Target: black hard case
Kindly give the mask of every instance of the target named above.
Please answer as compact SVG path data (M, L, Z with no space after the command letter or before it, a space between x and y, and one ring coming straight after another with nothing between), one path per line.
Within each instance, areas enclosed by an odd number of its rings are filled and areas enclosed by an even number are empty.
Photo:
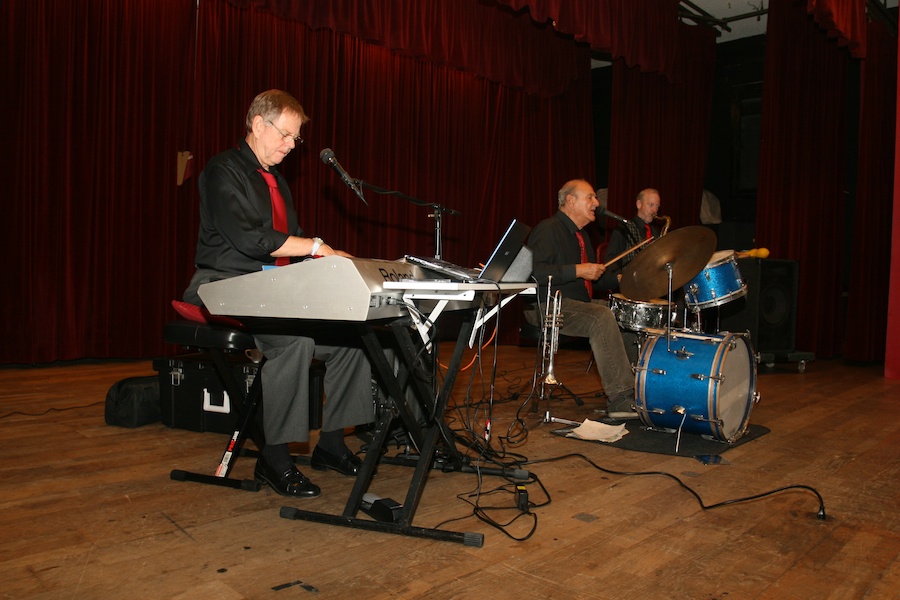
M170 427L205 432L232 433L237 425L237 405L225 392L224 386L215 369L211 357L205 353L195 353L155 359L152 364L158 373L160 397L160 416L163 423ZM310 429L321 428L324 391L324 363L316 361L310 366ZM227 355L232 378L241 383L241 390L248 391L258 373L259 365L253 362L242 354L235 353ZM263 392L263 405L266 396Z

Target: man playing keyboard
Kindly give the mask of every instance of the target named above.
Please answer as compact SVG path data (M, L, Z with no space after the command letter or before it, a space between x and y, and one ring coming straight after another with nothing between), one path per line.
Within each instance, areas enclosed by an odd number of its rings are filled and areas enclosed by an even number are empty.
M197 290L202 284L290 263L296 257L343 255L317 237L306 237L298 222L288 185L276 168L301 140L300 129L309 119L299 102L285 91L271 90L259 94L250 105L246 119L246 135L236 146L213 157L200 176L200 224L195 263L196 271L184 295L184 301L203 306ZM332 470L353 477L362 463L344 443L344 428L374 421L370 363L361 347L318 344L312 338L296 335L254 334L256 344L266 357L261 370L263 389L263 426L266 442L253 474L258 481L269 484L279 494L295 497L316 497L321 490L296 468L287 444L309 440L309 365L314 357L326 362L324 422L310 462L314 470Z

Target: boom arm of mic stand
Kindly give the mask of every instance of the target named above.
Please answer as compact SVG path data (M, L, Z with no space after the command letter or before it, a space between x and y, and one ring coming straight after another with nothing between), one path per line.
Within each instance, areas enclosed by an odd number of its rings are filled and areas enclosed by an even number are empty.
M427 202L396 191L389 190L375 186L361 180L356 180L357 186L369 188L379 194L396 196L402 198L415 205L428 207L432 209L432 213L428 216L435 219L435 258L441 258L442 236L441 220L444 213L450 214L456 216L462 215L458 210L452 209L439 204Z

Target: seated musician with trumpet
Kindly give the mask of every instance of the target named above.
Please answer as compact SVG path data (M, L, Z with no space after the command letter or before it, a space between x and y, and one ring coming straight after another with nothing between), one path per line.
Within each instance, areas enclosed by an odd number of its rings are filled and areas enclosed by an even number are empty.
M533 276L539 285L538 298L548 297L548 277L552 286L551 293L561 292L561 312L564 316L559 332L567 336L588 338L599 374L608 397L607 412L609 417L619 419L638 418L634 408L634 377L616 319L604 301L595 298L598 294L597 282L606 270L603 264L593 263L594 252L589 236L582 229L597 218L595 212L599 204L594 188L586 180L573 180L566 183L558 192L559 211L533 228L527 244L533 254ZM541 325L545 321L539 309L525 312L525 319L533 325Z

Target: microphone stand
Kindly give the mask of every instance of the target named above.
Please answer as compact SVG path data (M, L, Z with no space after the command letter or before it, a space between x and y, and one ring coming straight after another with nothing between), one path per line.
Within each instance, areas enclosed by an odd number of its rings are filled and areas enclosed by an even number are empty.
M404 199L413 204L430 208L431 212L428 217L434 219L435 227L435 258L442 259L442 221L444 213L456 216L462 215L459 211L436 203L427 202L396 191L389 190L372 185L360 179L354 180L359 190L364 187L368 188L380 194L397 196Z

